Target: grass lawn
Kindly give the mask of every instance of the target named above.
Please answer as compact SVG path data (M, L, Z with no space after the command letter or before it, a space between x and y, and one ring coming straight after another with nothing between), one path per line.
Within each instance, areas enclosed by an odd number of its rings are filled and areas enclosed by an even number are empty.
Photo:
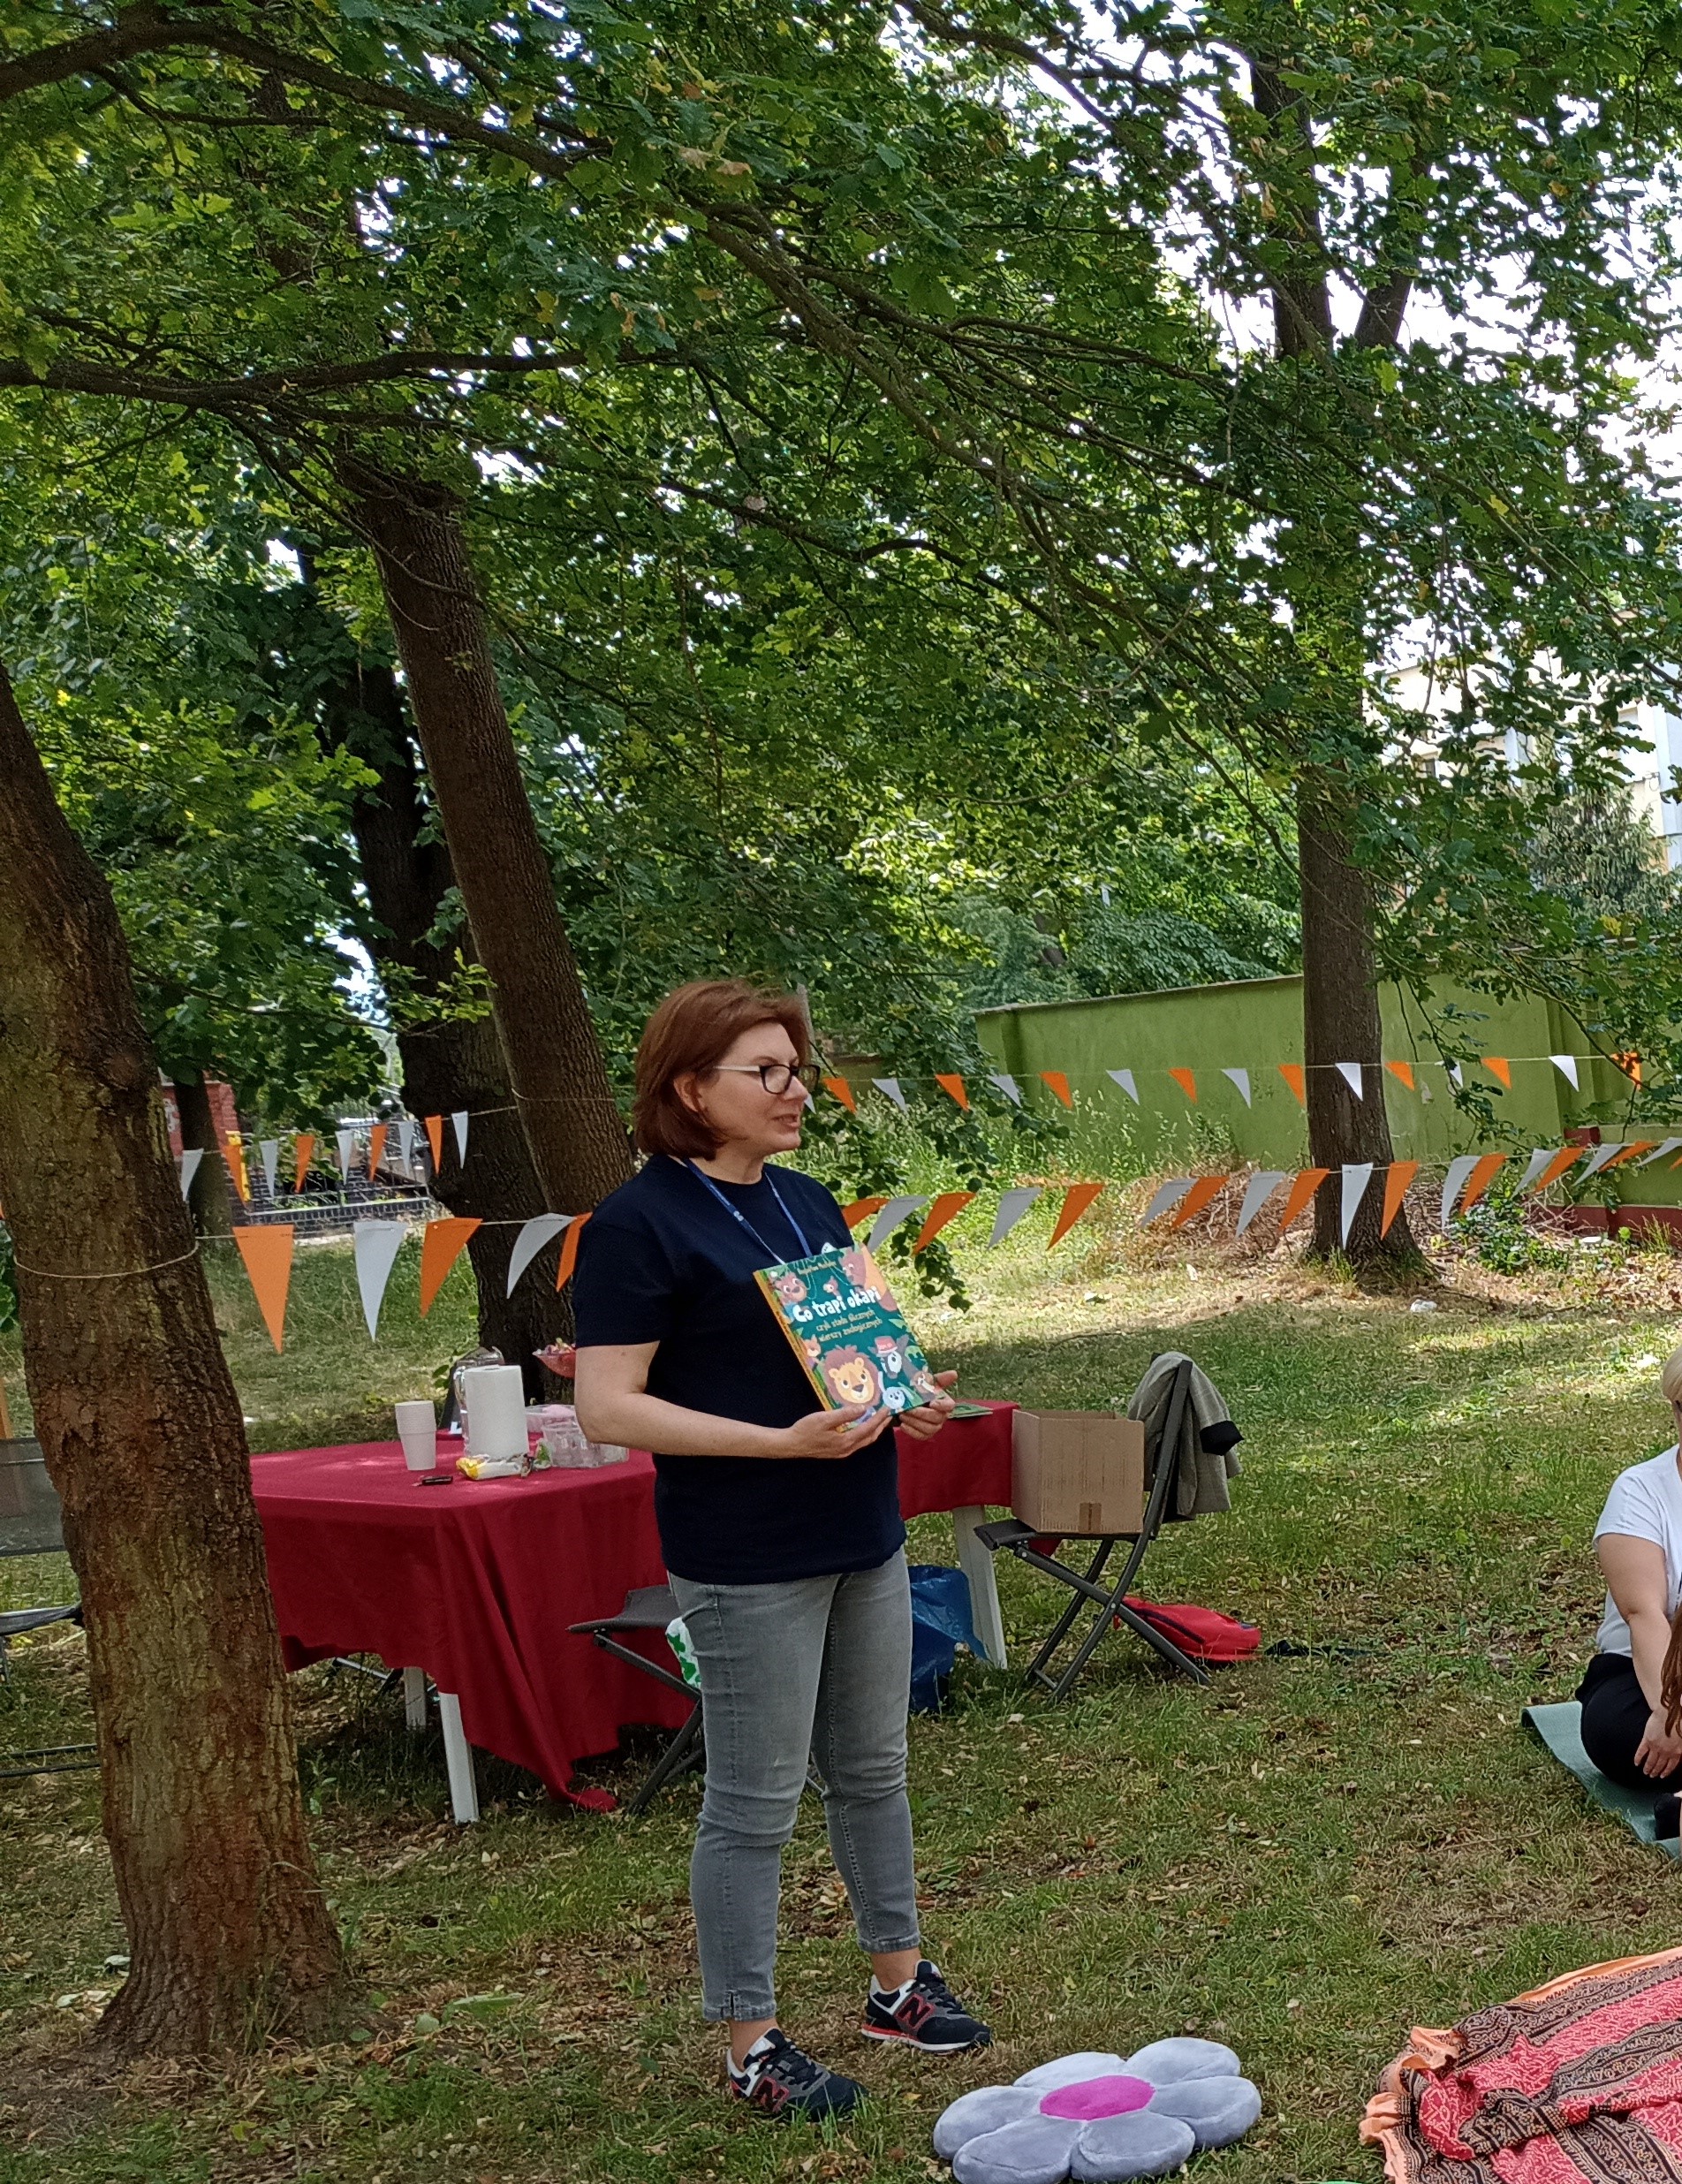
M862 1974L813 1800L786 1860L781 1992L790 2029L878 2094L865 2120L827 2137L739 2118L721 2098L718 2036L700 2024L685 1869L700 1790L691 1780L636 1823L551 1808L527 1777L485 1762L486 1824L465 1832L448 1824L441 1753L403 1736L398 1705L315 1669L295 1680L305 1782L329 1888L368 1992L357 2038L328 2051L277 2051L223 2075L144 2070L105 2086L60 2068L120 1974L121 1937L88 1774L0 1786L0 2184L93 2184L93 2180L567 2180L569 2184L927 2177L930 2122L947 2098L1075 2047L1127 2048L1180 2029L1229 2039L1265 2089L1266 2117L1246 2145L1196 2165L1199 2177L1266 2184L1375 2176L1354 2128L1377 2074L1414 2023L1442 2024L1579 1964L1673 1944L1675 1869L1587 1804L1518 1725L1527 1699L1567 1695L1589 1648L1598 1603L1587 1542L1608 1481L1669 1439L1653 1362L1673 1341L1679 1305L1668 1265L1610 1252L1595 1275L1457 1276L1428 1315L1217 1249L1193 1273L1095 1230L1081 1260L1044 1258L1042 1237L991 1257L960 1245L978 1292L970 1315L918 1314L935 1361L958 1365L967 1392L1081 1407L1125 1393L1155 1349L1188 1348L1224 1389L1247 1436L1233 1515L1174 1529L1155 1558L1148 1589L1238 1611L1293 1649L1186 1689L1119 1637L1072 1703L1053 1712L1003 1674L964 1665L950 1713L913 1724L913 1779L928 1945L998 2032L992 2055L943 2066L872 2048L852 2032ZM286 1358L277 1361L231 1273L216 1277L230 1350L261 1446L348 1436L468 1338L468 1293L459 1272L424 1325L405 1267L371 1350L343 1251L302 1255ZM87 1720L80 1639L72 1632L20 1647L0 1708L0 1748L70 1741ZM1025 1647L1053 1610L1038 1581L1012 1564L1000 1572L1012 1643ZM59 1573L0 1565L0 1600L52 1596ZM914 1528L920 1558L951 1559L950 1530L930 1519ZM647 1761L639 1751L594 1771L624 1786Z

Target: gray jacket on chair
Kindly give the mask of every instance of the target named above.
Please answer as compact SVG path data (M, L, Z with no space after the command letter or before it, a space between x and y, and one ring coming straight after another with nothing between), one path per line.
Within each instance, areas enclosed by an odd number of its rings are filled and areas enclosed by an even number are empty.
M1242 1469L1235 1449L1242 1437L1220 1392L1194 1362L1178 1449L1162 1449L1157 1460L1178 1464L1177 1489L1166 1513L1171 1520L1231 1510L1227 1482ZM1159 1439L1163 1429L1171 1392L1179 1367L1190 1361L1182 1354L1171 1352L1155 1356L1137 1388L1125 1414L1145 1425L1148 1444Z

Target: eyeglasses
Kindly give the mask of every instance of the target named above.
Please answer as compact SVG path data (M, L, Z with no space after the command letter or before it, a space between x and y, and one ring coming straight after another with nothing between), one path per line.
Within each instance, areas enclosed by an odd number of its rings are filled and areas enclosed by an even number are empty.
M821 1073L815 1064L790 1065L777 1062L761 1065L716 1065L720 1073L740 1073L755 1075L768 1096L780 1098L797 1080L807 1093L815 1089Z

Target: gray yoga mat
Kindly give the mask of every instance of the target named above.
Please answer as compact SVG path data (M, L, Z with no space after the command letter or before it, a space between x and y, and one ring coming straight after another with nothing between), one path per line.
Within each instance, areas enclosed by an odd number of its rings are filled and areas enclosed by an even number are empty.
M1657 1841L1653 1811L1656 1793L1625 1789L1601 1773L1586 1754L1580 1739L1580 1704L1575 1702L1527 1707L1521 1718L1557 1761L1575 1778L1595 1801L1623 1820L1640 1839L1676 1861L1679 1856L1677 1839Z

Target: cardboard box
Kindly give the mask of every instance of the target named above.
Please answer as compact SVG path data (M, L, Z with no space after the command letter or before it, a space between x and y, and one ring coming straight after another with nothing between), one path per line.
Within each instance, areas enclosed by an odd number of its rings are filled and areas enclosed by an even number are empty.
M1036 1411L1018 1408L1013 1418L1013 1513L1040 1532L1065 1536L1138 1534L1144 1513L1144 1426L1107 1412Z

